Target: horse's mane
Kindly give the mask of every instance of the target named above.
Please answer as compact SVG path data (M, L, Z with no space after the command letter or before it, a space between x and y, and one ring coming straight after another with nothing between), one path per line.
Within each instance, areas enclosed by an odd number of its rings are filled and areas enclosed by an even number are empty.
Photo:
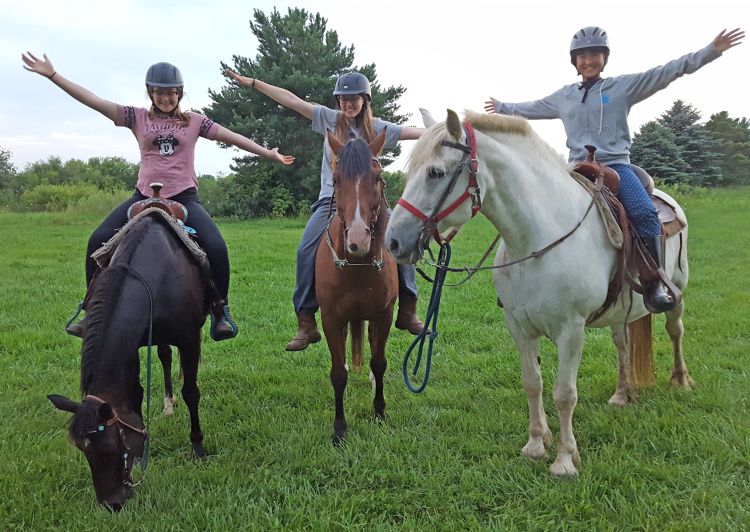
M355 178L361 175L369 175L372 168L372 154L368 144L363 140L358 137L347 142L342 151L336 164L337 168L341 168L343 176Z
M534 132L527 120L521 117L495 114L484 114L467 110L465 114L465 120L469 121L475 129L489 135L497 141L499 136L491 134L496 133L524 138L533 144L538 155L544 155L563 164L560 155L556 152ZM440 122L429 128L424 132L414 147L407 161L406 170L407 175L411 175L418 168L422 166L433 157L443 141L453 141L448 132L445 122Z
M102 362L103 345L108 328L111 324L115 306L112 301L116 301L127 272L124 268L118 268L110 266L100 271L92 281L92 291L88 301L86 312L87 316L85 340L82 348L81 363L81 376L80 385L82 394L86 395L92 377L95 372L101 373L101 368L97 365ZM142 221L151 219L147 216L137 223L118 246L118 260L128 263L138 244L146 234L150 224Z

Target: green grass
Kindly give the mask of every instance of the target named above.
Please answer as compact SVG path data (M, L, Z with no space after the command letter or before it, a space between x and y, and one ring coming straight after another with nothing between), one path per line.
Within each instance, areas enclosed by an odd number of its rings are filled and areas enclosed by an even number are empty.
M232 305L241 335L231 342L214 343L206 335L199 377L202 423L210 459L200 464L189 457L187 412L182 401L171 419L160 416L161 370L155 367L151 463L144 482L120 514L111 514L96 505L86 460L66 439L68 415L55 410L44 396L54 392L78 398L80 341L64 334L63 327L84 290L82 255L88 235L100 218L73 214L0 214L0 487L0 530L134 530L343 529L729 530L750 529L750 370L750 278L750 190L745 188L682 198L690 221L690 285L686 291L685 360L696 383L693 393L675 392L667 386L672 359L661 316L655 326L657 386L640 391L638 404L621 410L606 405L616 383L616 353L606 330L589 330L578 382L579 402L573 422L583 463L578 479L563 482L548 475L549 460L535 463L519 455L527 436L527 409L516 352L497 308L490 273L481 273L464 286L444 291L431 383L422 395L409 394L401 379L401 361L411 337L394 329L389 342L385 391L388 419L383 425L372 420L372 394L366 370L351 374L346 397L348 441L340 450L331 446L333 395L328 378L330 363L325 341L296 354L283 351L295 325L291 301L294 279L294 251L305 220L220 222L232 259ZM474 264L494 235L487 221L475 219L455 241L453 264ZM557 416L550 396L557 363L549 341L542 342L546 406L552 430L557 433ZM421 315L429 297L429 286L421 282Z

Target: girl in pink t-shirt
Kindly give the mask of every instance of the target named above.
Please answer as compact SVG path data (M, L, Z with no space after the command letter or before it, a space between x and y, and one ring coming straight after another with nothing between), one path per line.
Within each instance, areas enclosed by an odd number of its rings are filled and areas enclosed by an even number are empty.
M101 98L84 88L68 80L56 71L46 54L41 59L28 52L21 55L26 69L46 77L75 99L112 120L117 126L128 127L137 139L141 154L140 169L135 193L108 216L89 238L86 259L86 281L89 286L97 267L90 255L127 223L127 210L134 203L151 195L149 185L153 182L163 182L162 196L182 203L186 207L190 225L197 230L197 240L209 258L212 277L220 300L211 304L211 335L216 341L231 338L237 335L237 327L230 314L227 300L229 284L229 263L226 245L218 229L199 201L194 163L194 151L198 136L238 147L249 152L286 165L293 164L293 157L280 154L276 148L270 150L241 135L219 125L201 114L181 111L179 105L183 95L183 79L180 70L168 63L156 63L149 68L146 75L146 86L152 104L150 109L122 106ZM83 337L86 318L68 326L67 333Z

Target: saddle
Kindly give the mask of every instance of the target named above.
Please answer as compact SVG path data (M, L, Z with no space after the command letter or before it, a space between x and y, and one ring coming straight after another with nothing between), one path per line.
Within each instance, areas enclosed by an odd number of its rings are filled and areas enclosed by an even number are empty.
M619 175L611 168L595 160L595 146L586 146L589 153L586 160L577 162L570 175L586 187L593 196L598 193L602 200L598 202L610 240L615 248L620 249L617 268L608 288L608 292L604 304L586 321L590 323L602 316L616 301L626 282L636 292L640 294L644 292L643 283L660 280L677 303L681 298L681 292L672 282L663 270L655 262L648 251L644 248L634 226L630 223L624 208L615 195L619 190ZM686 220L678 218L675 207L668 202L668 196L655 189L651 176L640 167L631 165L644 186L656 209L662 226L662 233L665 239L681 231L687 225ZM607 205L607 209L600 208L602 203ZM619 233L613 229L615 225L619 229Z
M162 183L156 182L149 185L153 192L153 196L134 203L128 208L127 215L129 221L148 208L157 208L166 212L183 223L185 223L188 215L187 210L182 204L176 201L160 197L160 191L163 187Z

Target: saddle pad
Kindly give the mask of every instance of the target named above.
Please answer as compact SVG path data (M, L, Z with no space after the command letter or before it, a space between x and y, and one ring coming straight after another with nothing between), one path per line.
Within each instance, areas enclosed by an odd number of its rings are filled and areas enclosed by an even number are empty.
M604 198L600 193L595 196L595 203L602 219L610 242L614 248L619 250L623 248L624 237L621 229L612 211ZM593 196L595 193L594 184L587 178L577 172L571 171L570 175Z
M109 262L113 254L122 240L137 222L137 221L146 216L152 216L157 218L170 227L191 254L195 259L202 269L208 268L208 260L206 254L198 244L192 240L176 219L164 210L152 207L144 210L134 217L124 226L108 241L97 250L91 254L91 258L94 259L100 268L104 268Z

